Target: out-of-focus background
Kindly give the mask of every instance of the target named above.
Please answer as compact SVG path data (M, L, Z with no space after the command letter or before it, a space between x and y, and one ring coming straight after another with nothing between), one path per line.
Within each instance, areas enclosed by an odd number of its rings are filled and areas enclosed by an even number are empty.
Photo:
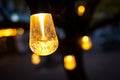
M120 0L71 0L67 2L67 0L51 0L52 8L51 6L51 11L55 25L56 31L60 42L64 41L64 40L68 42L73 39L76 35L81 37L86 35L90 38L92 46L90 49L85 50L81 48L82 52L81 54L82 56L83 63L85 74L87 78L87 80L120 80L120 26ZM61 48L66 48L64 47L65 45L60 44L60 48L53 54L48 56L43 57L39 56L37 62L34 62L32 57L34 53L30 50L29 45L29 39L30 19L30 15L31 13L29 8L25 0L0 0L0 80L68 80L69 76L64 66L63 57L64 59L64 53L61 52ZM81 9L79 10L83 12L78 12L77 10L79 6L83 5L81 6L83 6L85 10ZM83 74L79 74L77 75L81 75Z

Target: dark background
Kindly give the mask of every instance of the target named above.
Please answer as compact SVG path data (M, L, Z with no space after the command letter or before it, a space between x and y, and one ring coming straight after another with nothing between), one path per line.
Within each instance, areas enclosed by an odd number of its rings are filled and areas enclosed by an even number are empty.
M24 33L23 35L19 35L7 37L0 37L0 80L55 80L76 80L74 79L83 80L120 80L120 62L119 64L120 58L120 4L120 0L49 0L48 3L52 6L48 9L43 5L44 4L39 2L43 0L38 0L31 2L30 1L32 0L0 0L0 29L11 28L22 28L24 29ZM41 60L40 64L36 65L32 64L31 59L31 55L33 54L29 48L29 24L30 15L36 12L39 12L38 10L44 11L48 10L52 15L56 30L59 40L60 44L58 50L53 54L49 56L43 57L39 57L42 59ZM65 70L63 64L63 57L68 54L71 53L75 55L76 57L77 62L78 66L76 70L70 71ZM74 43L76 43L78 38L84 36L84 35L88 35L91 39L92 43L92 47L90 50L86 51L83 50L78 48L78 46ZM79 5L84 5L85 7L85 12L83 16L81 16L77 15L77 11L76 10ZM42 9L38 7L42 5Z

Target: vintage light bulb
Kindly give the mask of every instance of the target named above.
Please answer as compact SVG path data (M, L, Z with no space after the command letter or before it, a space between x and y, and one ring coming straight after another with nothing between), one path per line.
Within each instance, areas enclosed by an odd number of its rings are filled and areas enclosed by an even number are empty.
M30 16L30 36L29 41L30 49L35 53L38 55L42 56L46 56L51 54L55 52L57 50L58 46L59 42L58 44L58 39L56 33L56 32L52 18L52 15L49 13L37 13L39 14L34 14Z
M79 39L79 44L80 44L82 49L84 50L88 50L91 49L92 45L92 44L91 40L89 36L83 36L83 37Z
M75 56L73 55L68 55L64 56L64 65L65 69L70 70L74 70L76 67L76 63Z

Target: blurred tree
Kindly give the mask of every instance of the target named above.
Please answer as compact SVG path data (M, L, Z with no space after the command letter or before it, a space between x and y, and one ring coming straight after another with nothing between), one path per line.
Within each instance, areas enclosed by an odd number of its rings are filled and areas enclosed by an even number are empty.
M97 27L103 27L101 26L109 23L118 22L120 19L120 0L101 0L99 4L95 9L95 11L92 17L92 19L90 25L91 26L90 29L91 27L94 31Z

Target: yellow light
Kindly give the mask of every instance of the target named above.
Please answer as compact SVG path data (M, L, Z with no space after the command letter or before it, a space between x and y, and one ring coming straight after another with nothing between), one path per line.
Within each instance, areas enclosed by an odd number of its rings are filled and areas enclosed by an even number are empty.
M0 37L5 37L12 36L16 36L17 32L16 29L13 29L10 28L6 29L1 29L0 32Z
M65 56L64 57L64 65L65 69L70 70L74 70L76 67L76 61L74 55L67 55Z
M85 11L85 7L82 5L81 4L78 8L77 12L79 16L82 16L83 15Z
M51 54L55 52L57 50L58 46L59 42L58 44L58 39L56 33L56 29L55 31L54 25L51 14L49 13L37 13L39 14L35 14L31 15L30 20L30 33L29 44L32 51L38 55L42 56L46 56Z
M32 54L32 55L31 59L32 63L36 65L40 63L41 60L39 56L35 54Z
M82 49L84 50L88 50L91 49L92 45L91 38L90 40L89 36L83 36L83 37L79 39L79 44L80 44Z

